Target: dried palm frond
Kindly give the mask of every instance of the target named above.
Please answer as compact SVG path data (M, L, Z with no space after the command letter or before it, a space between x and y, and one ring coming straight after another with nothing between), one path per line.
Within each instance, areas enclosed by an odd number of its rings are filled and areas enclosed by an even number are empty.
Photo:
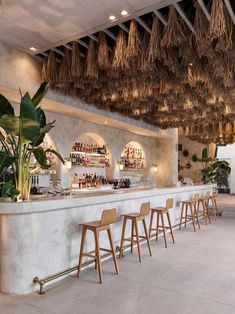
M233 23L231 18L224 4L224 11L225 27L225 31L223 35L219 37L215 47L216 50L222 51L224 52L229 50L232 49L233 45Z
M151 65L157 58L157 60L161 60L161 54L160 37L160 33L161 35L160 28L160 22L157 16L155 15L153 19L152 29L150 38L149 42L148 51L148 61Z
M146 30L143 37L142 47L141 47L140 64L140 69L143 73L144 72L148 70L153 70L153 67L149 67L149 63L147 61L147 57L148 57L146 52L148 48L150 37L149 33Z
M182 26L182 22L181 24L175 8L172 4L169 10L168 21L167 25L163 33L161 44L162 47L172 47L181 45L181 44L187 40L187 38L185 34L185 31Z
M126 53L127 49L126 36L123 30L121 29L120 29L116 42L113 55L111 67L112 73L114 76L118 75L119 71L122 71L126 69L127 68L126 59Z
M41 71L42 79L42 81L47 81L47 64L48 62L46 57L44 57Z
M100 32L99 35L98 57L97 55L98 62L98 65L101 70L106 70L109 68L110 64L109 51L108 46L104 32Z
M98 68L96 50L94 39L90 38L89 43L89 45L86 58L85 69L84 76L90 79L97 79L98 77Z
M71 82L71 54L69 49L65 48L64 55L62 58L61 63L59 69L58 84L65 83Z
M137 68L137 64L139 60L141 50L140 45L140 37L138 32L138 28L136 20L133 19L131 22L130 27L129 33L127 46L126 51L126 63L128 68L135 69Z
M223 37L226 31L226 23L225 12L224 1L218 0L214 0L212 1L211 16L209 28L209 36L210 40L219 39L217 38Z
M210 53L211 47L210 43L208 40L208 36L209 22L201 8L201 7L197 1L195 1L195 6L196 10L194 22L195 35L191 36L195 36L196 42L196 49L199 55L199 57L204 56L202 55L206 56Z
M52 50L50 50L49 58L48 59L46 69L46 78L52 88L54 87L58 80L58 76L57 71L58 73L58 67L57 65L55 52Z
M81 57L79 49L78 44L75 40L72 45L72 49L71 64L71 77L76 80L82 77L83 71Z

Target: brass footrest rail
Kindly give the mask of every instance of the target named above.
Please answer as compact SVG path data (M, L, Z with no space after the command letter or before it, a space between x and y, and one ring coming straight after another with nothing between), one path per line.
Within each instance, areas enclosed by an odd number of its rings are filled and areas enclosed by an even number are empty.
M39 295L44 295L45 293L44 289L44 285L49 282L61 277L78 270L78 266L74 266L74 267L66 269L66 270L59 272L55 274L42 279L39 279L37 276L33 278L33 284L39 284L40 288L39 289ZM92 261L88 261L82 264L82 268L86 267L96 262L94 261L96 260L90 260ZM111 256L112 254L110 253L108 253L101 256L101 260L105 259ZM123 251L131 248L131 245L129 244L124 246L123 247ZM120 254L120 247L118 246L116 246L115 252ZM173 229L175 229L179 228L179 224L178 224L174 226ZM146 242L144 239L139 242L141 243ZM154 235L152 235L150 239L155 237L154 236ZM159 237L162 237L162 234L160 234ZM123 252L121 252L121 253L123 257Z

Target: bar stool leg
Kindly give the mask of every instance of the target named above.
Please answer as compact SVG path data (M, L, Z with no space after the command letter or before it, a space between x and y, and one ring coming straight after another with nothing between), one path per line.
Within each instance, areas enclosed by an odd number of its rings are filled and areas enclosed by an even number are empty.
M134 229L134 223L132 219L131 226L131 253L133 253L133 244L135 232Z
M161 215L160 213L161 216L162 224L164 239L166 249L167 247L166 232L165 227L163 214L161 211Z
M159 225L159 222L160 216L158 212L157 213L157 222L156 235L156 241L158 241Z
M187 223L188 207L188 204L186 204L185 215L185 228Z
M107 230L107 231L109 239L110 245L112 252L114 262L116 273L119 274L119 271L117 261L115 252L113 244L111 231L109 227Z
M205 222L206 226L207 224L207 217L205 208L205 204L203 200L200 202L202 206L203 214Z
M152 256L151 248L150 245L149 236L147 230L145 219L142 220L145 233L148 247L150 256Z
M190 209L192 220L192 221L194 232L196 232L195 223L195 218L194 220L195 216L194 218L194 213L191 202L190 204Z
M172 239L173 243L175 244L175 243L172 227L170 217L169 212L167 212L167 217L169 226Z
M194 215L196 216L197 223L200 230L200 226L198 214L196 206L196 203L194 203L193 207L194 211Z
M211 222L209 210L209 202L205 200L205 204L207 216L210 224L211 224Z
M186 204L182 203L181 210L180 223L179 230L181 230L181 228L183 220L183 219L184 205Z
M136 219L134 219L134 221L136 232L136 238L138 250L139 262L141 262L141 253L140 248L139 235L138 228L138 224Z
M151 210L150 222L149 231L149 238L151 238L152 225L153 223L154 212L155 211Z
M97 264L99 275L99 279L101 284L102 282L102 273L101 264L100 253L99 238L99 233L96 229L96 231L94 231L95 238L96 250L95 248L96 254Z
M125 233L127 218L125 216L124 218L122 230L122 233L120 247L120 252L119 257L120 259L123 253L123 245L124 241Z
M77 276L78 278L81 270L82 264L83 251L84 253L85 240L87 229L87 228L83 226L82 229L82 234L81 243L80 252L78 266Z

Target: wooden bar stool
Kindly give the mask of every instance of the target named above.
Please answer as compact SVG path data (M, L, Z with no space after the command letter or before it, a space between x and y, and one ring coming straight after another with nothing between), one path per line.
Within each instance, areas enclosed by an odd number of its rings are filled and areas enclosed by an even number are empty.
M210 196L208 202L208 206L207 204L208 208L209 214L212 213L214 216L216 220L217 216L219 217L219 212L218 210L216 198L218 197L218 191L215 192L211 195Z
M181 209L180 223L179 230L181 230L181 227L184 222L184 224L185 228L188 221L191 221L193 226L194 232L196 232L195 221L196 220L199 230L200 228L199 217L197 209L197 206L200 198L199 193L196 193L193 198L192 200L181 201L182 206ZM188 213L188 210L190 210L190 213Z
M143 203L141 206L140 212L136 213L129 213L121 216L125 217L124 218L122 232L120 248L120 257L122 256L123 248L124 241L128 241L131 242L131 253L133 253L133 243L137 244L139 260L140 263L142 261L141 260L140 239L144 239L147 240L148 247L150 256L152 256L152 255L149 238L146 225L145 216L149 214L150 210L150 204L148 201L147 203ZM126 224L128 219L131 220L131 237L127 238L125 238L125 234ZM145 235L146 236L141 236L139 235L138 226L138 221L142 221L144 229Z
M113 257L115 268L117 275L119 272L114 247L112 240L110 225L116 222L116 209L111 209L109 210L103 210L101 220L89 222L84 224L81 224L83 228L82 229L82 236L81 243L79 260L78 265L77 277L79 276L82 265L82 257L85 256L89 257L95 260L95 267L98 268L99 276L100 283L102 283L102 275L101 262L100 251L111 252ZM85 239L87 230L93 231L95 242L95 250L85 253L84 252ZM100 248L99 241L99 233L105 230L107 231L111 249Z
M198 217L203 217L205 221L206 226L207 224L207 218L209 222L211 225L211 221L209 212L208 208L210 196L210 192L206 192L206 194L205 196L201 196L198 201L198 205L197 210Z
M171 199L167 199L165 207L162 207L152 208L151 211L150 225L149 232L149 237L151 237L151 234L153 230L156 230L156 242L158 239L158 235L159 231L163 231L164 238L165 244L166 249L167 247L166 234L166 230L169 229L170 231L173 243L175 244L173 232L171 222L169 213L169 209L173 208L173 204L174 200L172 197ZM157 227L155 228L152 227L153 223L154 213L157 213ZM165 226L164 219L164 214L166 214L168 222L168 226ZM161 224L160 226L159 222L161 216Z

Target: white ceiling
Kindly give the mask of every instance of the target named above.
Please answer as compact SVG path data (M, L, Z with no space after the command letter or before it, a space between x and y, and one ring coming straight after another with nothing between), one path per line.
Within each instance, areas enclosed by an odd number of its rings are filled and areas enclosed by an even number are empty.
M0 40L18 49L29 52L29 47L34 47L41 51L61 43L65 43L71 40L82 37L108 27L114 24L118 24L133 16L137 16L151 11L160 8L173 2L173 0L40 0L4 0L3 9L0 15ZM122 9L128 10L129 16L124 18L119 17ZM110 22L108 18L111 15L115 15L119 21Z

